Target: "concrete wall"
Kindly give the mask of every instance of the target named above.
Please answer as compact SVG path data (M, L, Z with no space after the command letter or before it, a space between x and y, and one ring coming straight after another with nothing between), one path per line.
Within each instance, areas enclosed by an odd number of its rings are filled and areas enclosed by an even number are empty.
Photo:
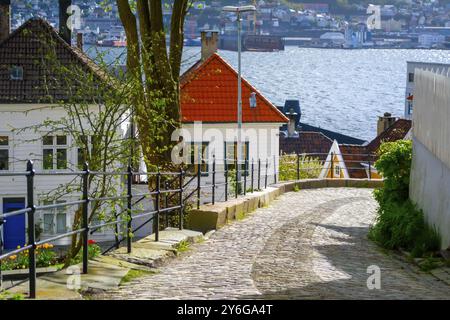
M450 90L450 78L446 76L437 74L427 71L416 71L415 78L416 85L414 97L415 101L415 109L413 115L413 155L410 188L410 199L424 211L427 222L431 225L436 227L442 238L442 248L450 247L450 150L449 146L450 142Z

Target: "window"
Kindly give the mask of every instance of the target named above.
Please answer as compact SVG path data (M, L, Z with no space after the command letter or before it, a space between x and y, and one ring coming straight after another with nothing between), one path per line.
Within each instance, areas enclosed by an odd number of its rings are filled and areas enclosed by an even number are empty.
M43 233L49 235L65 233L67 230L67 222L66 207L62 206L57 208L49 209L43 211L42 227ZM42 205L48 205L65 203L65 201L59 200L55 201L51 201L45 200Z
M12 66L10 70L10 79L13 80L23 80L23 67L21 66Z
M234 142L225 142L225 150L224 154L227 161L227 170L235 170L236 166L235 166L237 158L237 143L236 141ZM246 164L248 165L246 166L245 167L245 163L241 163L239 168L240 168L241 173L242 171L243 173L245 168L245 174L247 175L249 174L248 169L249 161L249 143L247 140L246 142L242 144L243 151L242 152L242 158L243 160L247 160Z
M202 175L209 175L209 169L208 148L209 142L190 142L190 161L191 165L189 171L197 175L198 166L199 160L201 164L200 169Z
M408 73L408 81L410 82L414 82L414 73Z
M340 177L340 173L341 173L340 167L339 165L335 165L334 168L334 176L336 177Z
M62 169L67 169L67 136L63 135L49 135L43 137L43 170Z
M0 136L0 170L8 170L9 168L9 137L7 136Z

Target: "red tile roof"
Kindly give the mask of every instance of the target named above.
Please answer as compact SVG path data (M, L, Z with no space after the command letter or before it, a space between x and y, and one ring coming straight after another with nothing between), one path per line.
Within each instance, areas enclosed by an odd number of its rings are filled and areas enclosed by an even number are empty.
M196 121L220 123L233 122L237 122L237 72L225 61L216 52L203 62L198 62L192 67L182 76L180 81L181 97L181 112L182 122L187 123ZM288 118L282 114L279 110L248 82L242 78L242 116L243 122L265 122L284 123L288 122ZM252 92L256 92L257 108L251 108L249 102L250 95Z
M412 122L411 120L403 119L399 119L370 142L366 147L372 152L376 152L380 146L382 142L391 142L403 139L407 134L411 128Z
M372 167L374 162L375 158L373 154L368 155L368 150L365 146L355 145L348 145L344 144L338 146L341 152L350 178L367 178L367 173L364 166L360 163L364 163L368 164L370 159Z

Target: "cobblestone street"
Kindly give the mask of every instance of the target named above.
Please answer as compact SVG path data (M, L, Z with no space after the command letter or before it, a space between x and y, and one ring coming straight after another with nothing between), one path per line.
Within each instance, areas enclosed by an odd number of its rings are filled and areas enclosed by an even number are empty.
M376 205L370 189L335 188L327 189L305 190L283 194L268 207L259 209L240 221L235 221L214 233L209 240L192 246L190 251L185 256L172 260L155 274L133 280L116 290L96 297L103 299L323 299L450 299L450 287L427 273L420 272L414 267L384 253L367 239L367 232L375 217ZM367 267L377 265L381 270L381 289L368 290L366 283L368 276Z

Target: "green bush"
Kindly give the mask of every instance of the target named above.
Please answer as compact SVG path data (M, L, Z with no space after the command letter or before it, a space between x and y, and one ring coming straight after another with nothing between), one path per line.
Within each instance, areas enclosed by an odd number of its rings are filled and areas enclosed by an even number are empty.
M402 141L383 143L380 148L379 160L374 165L384 178L384 187L374 191L375 198L379 204L378 214L375 225L370 230L369 237L381 246L388 249L404 249L410 251L412 256L417 257L422 256L429 252L438 250L440 246L440 238L436 230L427 225L422 211L417 209L415 205L409 200L409 179L411 167L412 151L412 145L411 141Z
M279 164L279 180L281 181L298 180L297 171L297 154L284 154L280 157ZM300 179L305 179L318 178L323 168L323 164L318 158L310 157L300 156L299 167L300 175Z

